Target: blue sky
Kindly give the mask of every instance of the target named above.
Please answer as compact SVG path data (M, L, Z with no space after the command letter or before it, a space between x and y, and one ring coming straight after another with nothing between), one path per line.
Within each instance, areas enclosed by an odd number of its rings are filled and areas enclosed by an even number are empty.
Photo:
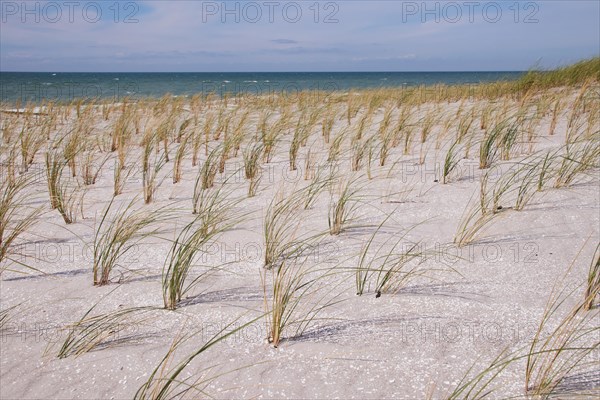
M458 71L481 70L524 70L536 65L551 67L598 55L600 51L600 1L455 1L295 1L95 1L10 1L0 0L0 71L113 72L296 71Z

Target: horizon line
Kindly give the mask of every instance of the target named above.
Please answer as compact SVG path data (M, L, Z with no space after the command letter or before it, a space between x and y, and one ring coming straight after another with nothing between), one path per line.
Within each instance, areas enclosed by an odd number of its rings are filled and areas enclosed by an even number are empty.
M207 73L214 74L221 73L244 74L260 74L275 73L279 74L288 73L479 73L492 72L497 73L502 72L519 73L528 72L532 70L443 70L430 70L390 71L6 71L0 70L0 73L47 73L51 74L56 73L80 73L109 74L128 73L135 74L150 73L148 74L157 73Z

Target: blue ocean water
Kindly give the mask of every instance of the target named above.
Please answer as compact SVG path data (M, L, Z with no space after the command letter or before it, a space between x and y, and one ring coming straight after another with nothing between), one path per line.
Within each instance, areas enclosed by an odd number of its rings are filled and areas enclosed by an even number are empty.
M190 96L200 93L214 93L218 95L246 93L263 95L267 94L290 93L306 90L341 91L352 89L390 87L404 87L440 84L474 84L499 80L518 79L524 72L514 72L377 72L251 73L47 73L0 72L0 101L8 103L38 103L45 100L60 101L71 101L78 98L99 98L119 100L125 98L161 97L166 94L178 96Z

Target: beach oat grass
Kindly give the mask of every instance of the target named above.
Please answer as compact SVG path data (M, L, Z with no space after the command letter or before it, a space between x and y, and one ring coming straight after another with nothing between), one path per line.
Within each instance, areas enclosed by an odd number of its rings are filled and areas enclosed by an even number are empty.
M276 195L271 201L267 208L264 219L263 226L263 236L265 244L264 255L264 266L270 268L281 260L282 256L293 246L294 240L300 225L299 210L299 200L297 196L289 196L287 199L282 196Z
M12 180L4 179L0 181L0 275L7 268L3 266L6 260L11 260L11 254L18 239L21 236L38 221L38 218L43 211L42 207L35 208L28 205L27 201L30 196L26 190L33 181L32 175L18 175ZM18 262L20 264L26 267L28 266Z
M475 238L483 232L501 213L491 211L486 207L489 203L486 188L481 188L479 201L476 203L469 201L461 218L454 239L454 243L461 247L463 247L475 240ZM485 182L488 178L482 178Z
M144 145L142 155L142 178L144 202L147 204L151 203L154 199L156 191L162 182L162 180L158 181L158 176L164 165L168 162L167 151L161 152L158 148L159 144L158 140L160 137L158 133L148 131L144 138Z
M0 310L0 333L3 334L5 330L8 326L10 322L13 318L15 313L15 311L19 309L21 304L16 304L16 305Z
M449 183L451 173L456 169L460 162L460 159L458 153L460 151L459 146L459 139L456 139L450 146L446 154L442 171L442 183L445 184Z
M116 210L114 219L110 220L109 216L114 200L114 197L102 213L99 224L95 228L95 232L93 247L93 284L97 286L108 285L111 281L111 273L114 268L120 265L125 254L134 249L142 239L151 236L157 232L153 226L162 219L167 218L169 213L164 208L151 211L140 209L136 210L136 203L135 198L126 205L122 205Z
M193 203L193 214L198 216L198 229L205 235L211 235L213 232L230 229L243 218L246 214L236 212L235 207L244 199L233 197L234 189L228 180L235 178L236 174L233 174L217 186L209 189L200 189L194 192Z
M564 151L559 156L561 160L557 168L555 175L554 188L560 188L573 184L576 178L591 171L598 169L600 166L600 140L595 140L574 142L564 146Z
M313 177L308 185L301 189L300 188L301 193L298 193L301 198L302 207L305 210L312 208L321 193L326 190L331 188L336 181L336 177L338 172L336 166L331 166L319 166L315 168Z
M479 169L488 169L497 158L498 152L498 143L501 142L501 138L508 138L512 135L508 135L503 132L507 129L508 123L507 121L503 121L494 126L489 132L486 132L480 143L479 150Z
M191 139L192 136L191 133L182 136L178 135L178 147L175 155L173 167L173 177L172 175L173 184L176 184L180 182L182 178L182 166L183 160L186 155L188 151L187 144ZM191 121L190 119L185 121Z
M334 266L322 266L318 259L314 264L309 263L315 258L309 254L313 246L307 242L307 245L297 247L301 250L290 256L284 256L273 268L261 270L261 278L263 286L265 312L267 319L267 341L274 347L278 347L283 339L302 335L320 312L338 302L334 289L344 281L338 279L337 283L323 283L327 278L339 273Z
M587 310L591 310L594 306L596 300L600 294L600 242L597 246L591 261L589 269L588 274L586 289L584 299L584 308Z
M587 310L586 306L589 300L589 296L582 301L578 298L573 306L569 306L569 301L580 286L570 289L564 283L585 245L584 244L564 275L562 279L558 279L551 292L538 327L527 354L525 373L525 391L527 395L545 398L560 391L562 384L568 376L588 370L597 368L597 353L600 348L600 310Z
M162 285L164 305L166 309L175 310L181 301L183 296L199 283L209 274L218 268L207 268L190 281L188 278L196 264L198 258L198 254L206 250L207 246L227 227L221 226L208 230L203 221L203 215L200 215L187 225L183 229L174 241L168 254L163 268L162 277Z
M45 168L47 185L50 198L50 207L58 211L66 224L71 224L75 222L79 211L83 214L83 201L88 188L84 185L80 184L78 180L65 173L65 168L68 164L68 160L65 159L64 152L57 148L50 146L47 151L45 156L46 170Z
M194 189L194 193L196 193L200 190L205 190L213 187L215 180L219 167L219 159L221 151L221 146L217 146L208 153L208 155L202 165L196 178Z
M372 283L373 291L378 299L384 293L397 293L413 279L425 276L437 268L430 267L426 268L424 263L430 256L429 252L425 250L423 244L407 241L406 237L412 230L423 222L402 230L398 235L391 235L376 247L374 253L370 250L375 244L376 237L382 233L382 227L393 217L391 212L381 223L373 233L360 251L357 265L355 271L356 293L360 296L370 289Z
M370 249L377 235L386 222L392 217L390 213L378 226L364 245L361 250L355 272L356 294L361 296L367 288L367 286L371 274L374 269L374 257L368 257ZM381 247L377 250L376 255L377 255Z
M569 307L574 294L580 287L571 290L564 286L566 276L572 268L572 263L563 278L558 279L550 294L537 329L529 345L511 350L505 348L487 367L473 375L474 365L468 370L450 394L444 397L450 400L496 398L500 383L498 381L504 371L510 367L515 368L517 364L525 363L524 378L524 398L546 399L553 398L596 398L598 391L598 383L593 381L583 385L570 386L568 382L569 378L597 369L597 354L600 348L598 317L598 310L585 311L585 302L575 301L574 306ZM520 396L509 397L520 398Z
M100 152L90 144L88 144L86 149L82 152L81 156L82 160L80 166L80 175L84 185L95 185L102 172L103 168L110 158L110 153L104 153Z
M339 132L330 144L327 161L330 162L336 162L338 159L342 151L342 145L348 131L348 127ZM356 139L357 141L361 139Z
M329 233L332 235L338 235L348 228L348 223L355 218L355 214L361 203L362 197L360 194L363 186L359 184L357 178L353 178L339 183L339 197L331 199L328 218L329 228Z
M35 129L35 126L24 123L19 136L19 141L21 157L21 172L27 172L29 168L34 161L36 155L43 147L46 142L45 136L41 133L41 129Z
M259 142L249 145L242 151L243 157L245 178L249 181L248 197L254 197L256 194L262 173L260 164L262 156L265 147Z
M90 315L102 299L86 312L81 319L74 323L69 325L64 328L67 332L67 337L58 350L57 357L61 359L80 356L88 352L104 348L108 348L123 343L126 339L133 340L133 337L124 333L127 329L139 325L150 318L145 314L157 308L153 307L137 307L120 309L116 311L95 315Z
M186 378L181 376L188 366L198 357L219 343L228 339L264 317L262 315L240 325L238 324L239 318L228 324L202 345L175 364L174 363L177 351L185 344L197 340L197 336L201 335L202 331L190 334L186 334L182 331L176 335L171 345L164 356L150 374L147 380L137 391L134 396L134 400L163 400L191 398L207 398L212 396L206 391L208 384L223 375L237 371L246 367L240 367L230 371L212 376L205 376L212 367L201 368L200 372Z

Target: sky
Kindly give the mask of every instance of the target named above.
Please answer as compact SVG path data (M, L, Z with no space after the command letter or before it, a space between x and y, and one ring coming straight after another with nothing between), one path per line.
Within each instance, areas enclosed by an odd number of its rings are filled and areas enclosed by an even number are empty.
M428 1L371 0L319 1L69 1L0 1L0 71L41 72L218 72L327 71L505 71L526 70L534 67L551 68L600 54L600 1Z

